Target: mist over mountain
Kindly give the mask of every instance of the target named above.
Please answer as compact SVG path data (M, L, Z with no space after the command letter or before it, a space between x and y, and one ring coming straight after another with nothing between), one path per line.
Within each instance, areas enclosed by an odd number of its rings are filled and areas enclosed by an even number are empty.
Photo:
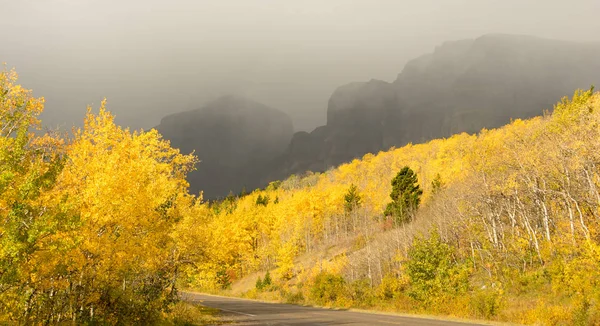
M308 171L320 172L364 155L411 143L417 143L462 132L474 133L484 128L493 128L506 124L513 119L533 117L551 109L555 102L579 88L586 89L600 81L600 44L571 42L516 35L489 34L473 39L445 42L430 53L409 61L393 83L377 80L354 82L338 87L330 97L327 109L327 123L309 132L301 131L291 135L292 126L289 117L274 109L266 110L263 105L225 98L210 104L203 110L169 116L162 121L158 128L174 145L186 152L195 150L202 162L198 165L198 171L189 178L193 189L205 189L208 198L226 195L229 191L238 192L245 186L248 190L265 186L268 182ZM243 107L240 117L234 108L237 104Z
M69 129L74 125L81 126L87 105L97 108L102 99L106 98L118 124L135 129L147 129L157 125L162 117L180 111L197 109L203 104L230 93L249 98L286 112L293 120L296 131L311 131L326 122L327 100L337 86L353 81L384 80L392 82L408 60L428 52L446 40L468 39L492 32L534 35L548 38L582 41L599 41L600 22L597 18L600 2L596 0L502 1L464 0L460 2L437 0L412 1L406 0L315 0L293 1L267 0L171 0L90 0L86 1L68 0L0 0L0 62L19 72L21 82L47 100L42 120L47 127Z
M508 123L513 119L533 117L551 109L558 100L579 88L586 89L600 81L600 43L579 43L544 39L529 36L492 34L473 39L445 42L431 53L409 61L393 83L375 80L361 83L352 83L339 87L331 96L327 111L327 124L316 129L311 133L297 133L280 162L275 178L281 178L293 173L308 171L322 171L366 154L414 143L418 143L463 132L474 133L484 128L495 128Z
M191 192L196 193L202 189L206 198L213 198L226 195L232 190L237 192L246 186L250 191L260 185L256 176L265 174L264 166L282 152L289 143L293 133L292 119L285 113L248 99L236 96L224 96L207 104L200 109L174 114L163 118L156 129L176 147L186 154L194 152L201 160L196 171L191 172L188 176Z

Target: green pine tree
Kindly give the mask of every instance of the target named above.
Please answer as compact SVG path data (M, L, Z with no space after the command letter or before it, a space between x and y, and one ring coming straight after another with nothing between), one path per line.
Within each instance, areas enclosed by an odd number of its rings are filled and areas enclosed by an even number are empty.
M259 276L255 284L256 289L259 290L259 291L263 289L264 287L263 281L262 281L260 276Z
M263 196L259 194L259 195L256 200L255 205L260 205L267 206L270 200L270 197L269 199L268 195Z
M262 287L263 285L263 289L268 289L272 284L272 280L269 271L267 271L263 280Z
M423 192L420 188L416 174L406 165L396 176L391 182L392 190L389 197L393 200L387 206L384 213L385 216L389 216L393 218L397 225L400 225L409 222L412 218L413 213L418 209L420 202L420 197Z
M351 185L347 193L344 197L344 203L345 211L349 213L350 212L359 207L361 202L361 197L357 190L357 189L356 185L352 184Z

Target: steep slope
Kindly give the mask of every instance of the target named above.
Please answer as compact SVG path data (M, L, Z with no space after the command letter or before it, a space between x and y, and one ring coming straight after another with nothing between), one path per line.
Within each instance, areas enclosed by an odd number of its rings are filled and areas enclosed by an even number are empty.
M600 93L576 92L571 100L565 99L556 105L553 114L526 120L516 120L501 128L482 131L474 136L465 133L362 157L323 173L288 179L234 200L207 205L200 220L207 221L206 229L213 234L205 246L213 260L200 266L192 280L193 284L204 289L224 288L236 279L245 284L246 296L282 300L299 303L438 314L540 325L597 325L600 321L600 191ZM392 181L406 165L413 170L423 191L421 205L407 220L399 221L383 215L392 191ZM268 270L273 278L272 286L264 287L257 281ZM348 197L352 191L361 198L353 207L348 207Z
M175 147L186 153L195 152L201 161L194 172L188 175L192 193L203 189L205 198L225 197L230 191L237 193L244 187L251 189L262 186L260 178L265 163L280 155L289 143L293 133L293 126L290 118L285 113L248 99L232 96L226 96L209 103L201 109L174 114L164 118L156 128Z
M476 39L447 42L436 48L434 52L408 62L393 84L374 80L362 83L353 83L340 87L332 94L327 111L327 124L316 129L311 133L296 133L284 157L279 158L272 178L281 178L293 173L300 173L307 170L322 171L365 154L413 143L417 143L462 132L475 132L481 129L498 127L518 118L527 118L540 115L562 96L578 88L586 88L600 81L600 45L550 40L526 36L506 35L486 35Z
M368 153L374 153L394 145L394 133L398 130L395 125L400 121L396 113L398 104L396 91L392 84L377 80L366 82L353 83L337 88L329 101L327 116L327 125L317 128L312 133L302 132L295 133L285 155L279 158L279 165L274 168L278 175L273 179L284 178L293 173L308 171L323 171L329 167L336 166Z

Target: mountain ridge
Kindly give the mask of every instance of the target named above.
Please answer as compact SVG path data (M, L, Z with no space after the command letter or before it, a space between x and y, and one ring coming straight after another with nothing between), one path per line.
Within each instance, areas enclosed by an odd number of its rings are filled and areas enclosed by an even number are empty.
M237 192L245 186L251 189L257 185L253 178L256 171L262 171L262 167L285 149L293 135L293 124L291 118L284 112L243 97L228 95L208 103L199 109L177 113L163 118L156 129L176 147L185 153L194 152L201 160L196 170L189 174L190 190L194 192L203 191L206 198L213 198L225 196L233 189Z
M408 61L394 81L389 82L375 79L344 84L335 89L328 102L325 124L309 132L283 133L266 133L272 136L287 140L287 145L266 146L264 138L256 141L271 150L258 161L247 160L247 156L229 158L236 164L247 165L242 182L233 180L222 186L210 182L200 186L191 179L192 189L221 188L206 198L224 197L229 191L238 192L245 186L249 189L263 187L271 181L284 179L293 174L301 174L308 171L321 172L364 155L412 143L418 143L463 132L475 133L482 129L499 127L514 119L527 118L543 114L544 110L550 110L560 98L580 88L588 88L600 80L600 43L584 43L546 39L527 35L487 34L477 38L444 42L429 53ZM193 137L172 140L173 145L187 151L196 150L201 160L206 160L199 147L206 146L218 149L211 155L222 156L218 151L227 138L224 134L223 139L215 138L213 144L196 143ZM225 170L220 172L217 165L210 174L240 174L226 168L233 163L224 159L219 162ZM247 142L253 138L251 131L237 136ZM287 124L283 117L270 122ZM264 111L260 115L265 121L270 111ZM250 141L238 146L252 148ZM165 138L172 139L172 133L166 132ZM162 122L159 131L166 129ZM205 169L200 162L199 171ZM217 100L212 107L220 106Z

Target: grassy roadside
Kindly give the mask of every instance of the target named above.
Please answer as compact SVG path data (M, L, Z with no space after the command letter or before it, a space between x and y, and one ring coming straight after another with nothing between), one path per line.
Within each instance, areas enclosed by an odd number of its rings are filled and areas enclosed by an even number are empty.
M242 300L254 301L264 303L285 304L333 310L342 310L377 315L382 315L404 317L414 318L457 322L466 323L472 323L484 325L505 326L516 326L521 324L504 322L485 320L443 315L437 315L422 313L411 313L389 310L375 309L377 308L369 309L353 307L322 306L305 302L290 302L284 298L273 296L263 296L259 295L255 297L249 298L248 296L235 294L229 291L214 292L208 293L209 292L196 291L192 289L186 289L182 292L195 293L211 296L228 298Z
M184 326L207 325L222 325L228 323L220 317L221 312L217 309L207 307L197 304L183 301L179 301L170 312L163 314L163 319L159 326Z

